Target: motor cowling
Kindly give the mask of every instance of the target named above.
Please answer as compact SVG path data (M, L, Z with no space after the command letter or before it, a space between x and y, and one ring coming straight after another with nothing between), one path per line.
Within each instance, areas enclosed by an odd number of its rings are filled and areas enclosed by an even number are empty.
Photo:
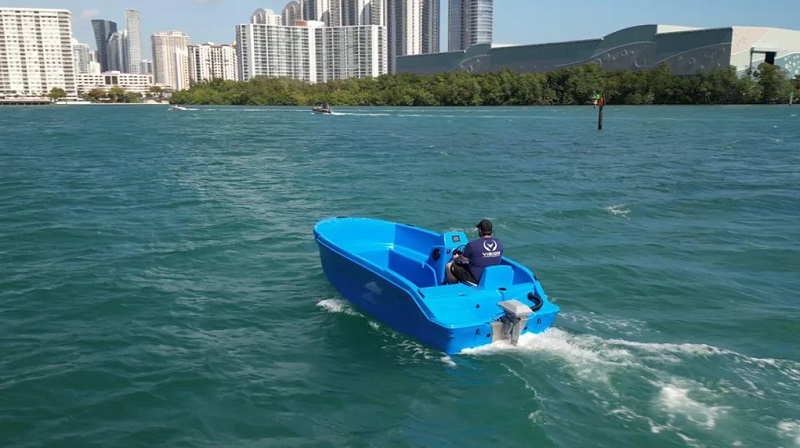
M531 307L515 299L498 302L498 305L504 310L504 315L494 322L492 322L493 331L492 338L492 342L499 340L509 340L516 347L522 330L526 327L528 318L534 312Z

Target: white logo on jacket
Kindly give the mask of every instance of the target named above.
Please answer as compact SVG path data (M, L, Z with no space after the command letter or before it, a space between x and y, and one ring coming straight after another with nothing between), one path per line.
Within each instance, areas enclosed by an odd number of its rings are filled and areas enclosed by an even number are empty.
M487 240L483 242L483 248L487 251L482 253L483 257L498 257L502 254L498 251L497 252L498 244L495 240Z

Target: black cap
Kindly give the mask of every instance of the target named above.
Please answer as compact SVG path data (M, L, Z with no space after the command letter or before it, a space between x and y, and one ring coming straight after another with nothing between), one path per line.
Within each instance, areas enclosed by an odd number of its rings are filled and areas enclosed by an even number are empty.
M487 219L483 219L475 226L479 229L485 233L492 233L493 226L491 221Z

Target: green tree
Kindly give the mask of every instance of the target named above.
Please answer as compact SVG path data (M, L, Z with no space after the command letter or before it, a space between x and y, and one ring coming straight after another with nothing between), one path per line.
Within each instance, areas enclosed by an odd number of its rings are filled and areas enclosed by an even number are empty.
M128 103L140 103L141 99L141 94L133 92L125 92L123 96L123 102Z
M152 86L149 88L149 92L152 98L156 99L156 101L161 102L163 101L164 97L163 98L164 92L161 86Z
M62 98L66 98L67 94L65 90L61 88L55 87L50 90L47 96L49 97L51 101L55 102Z
M756 70L755 76L761 89L761 103L770 103L783 102L788 98L788 94L791 88L791 84L781 69L774 65L766 63L761 63Z
M83 93L83 98L88 101L95 102L100 102L105 100L108 98L106 92L102 89L98 88L94 88L84 94Z
M116 103L125 102L125 98L126 92L121 86L115 85L108 90L107 95L111 103Z
M671 73L666 62L651 70L633 71L627 70L609 71L596 64L571 67L548 73L516 73L506 69L491 73L447 72L427 76L410 74L385 75L374 78L335 80L314 84L290 78L257 77L247 82L213 79L194 84L185 90L172 92L170 102L184 104L274 105L308 105L324 100L336 105L354 105L377 106L389 105L438 106L588 104L596 92L602 93L610 104L729 104L763 102L765 98L787 99L789 82L780 71L769 68L754 71L752 75L739 76L733 66L689 76L679 76ZM153 86L147 94L151 97L162 97L165 93L161 87Z

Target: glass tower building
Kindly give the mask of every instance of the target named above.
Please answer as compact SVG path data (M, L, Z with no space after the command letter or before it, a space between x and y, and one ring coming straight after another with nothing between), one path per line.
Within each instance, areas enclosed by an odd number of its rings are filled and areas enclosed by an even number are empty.
M493 33L493 0L450 0L448 12L448 51L458 51L465 50L475 45L492 43Z
M109 49L108 42L112 35L117 32L117 25L115 22L101 19L93 19L92 23L96 44L98 61L101 66L101 71L105 72L110 70L111 65L109 57Z

